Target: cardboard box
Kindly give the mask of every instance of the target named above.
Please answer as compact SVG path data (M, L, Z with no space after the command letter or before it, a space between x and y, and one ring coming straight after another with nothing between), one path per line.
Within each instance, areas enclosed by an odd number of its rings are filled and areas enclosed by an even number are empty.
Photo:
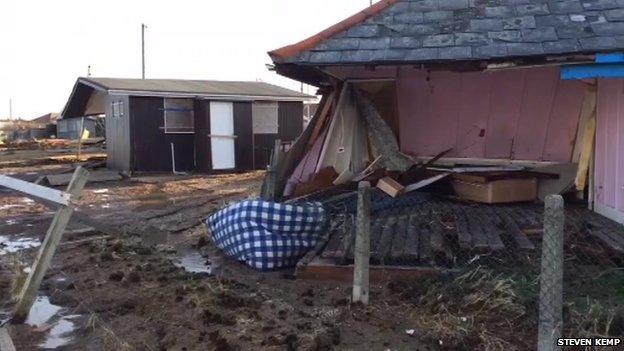
M537 197L537 178L528 178L526 179L511 179L497 180L483 183L479 182L471 182L463 180L453 179L451 183L456 193L460 198L477 202L492 204L497 203L504 203L534 201Z

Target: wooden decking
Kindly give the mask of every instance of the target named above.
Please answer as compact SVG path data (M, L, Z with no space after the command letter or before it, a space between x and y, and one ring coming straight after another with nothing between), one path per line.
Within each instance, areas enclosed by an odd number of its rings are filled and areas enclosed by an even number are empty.
M511 253L532 252L540 247L543 207L538 204L500 205L487 205L459 202L435 198L418 206L382 212L373 217L371 232L371 259L381 264L451 265L459 258L468 256L467 253L507 252ZM624 256L624 227L586 209L570 204L566 210L566 241L582 241L588 245L600 245L615 256ZM332 234L320 257L327 259L337 259L347 262L353 258L353 242L355 231L352 215L347 215L344 225Z

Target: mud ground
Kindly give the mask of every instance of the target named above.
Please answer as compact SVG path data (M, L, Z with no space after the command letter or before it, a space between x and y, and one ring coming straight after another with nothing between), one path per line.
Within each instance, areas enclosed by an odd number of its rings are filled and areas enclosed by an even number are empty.
M350 305L350 286L338 283L295 280L291 270L260 273L222 256L207 237L202 222L210 213L228 203L257 195L264 172L252 172L242 174L174 176L146 176L114 182L88 184L42 286L41 295L63 310L63 314L37 325L10 325L9 330L18 350L42 349L58 329L59 319L70 321L73 327L65 333L58 349L69 350L266 350L427 350L440 348L436 340L423 341L415 327L416 312L410 302L388 288L391 284L373 287L370 306ZM0 234L13 240L32 237L41 240L55 210L5 189L0 191ZM24 248L0 256L0 309L6 317L12 306L11 298L36 252L37 248ZM57 172L68 165L53 163L0 169L4 173L31 180L47 172ZM187 257L195 257L194 267L181 265Z

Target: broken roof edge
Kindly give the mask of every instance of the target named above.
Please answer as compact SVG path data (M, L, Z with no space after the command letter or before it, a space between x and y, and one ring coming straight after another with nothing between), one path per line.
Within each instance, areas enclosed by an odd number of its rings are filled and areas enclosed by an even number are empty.
M299 42L268 52L269 55L275 63L279 63L286 59L315 46L323 41L364 21L376 15L387 8L395 4L399 0L382 0L374 4L340 22L339 22L312 36Z

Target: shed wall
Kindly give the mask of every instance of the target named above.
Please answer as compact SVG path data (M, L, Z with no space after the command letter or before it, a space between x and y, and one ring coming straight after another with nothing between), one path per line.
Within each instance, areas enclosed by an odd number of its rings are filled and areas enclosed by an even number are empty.
M174 144L176 171L194 171L194 134L164 134L164 98L140 97L130 97L130 107L132 139L133 171L142 172L169 172L173 171L172 162L171 144Z
M597 124L595 154L594 187L594 203L596 211L614 220L624 223L624 79L603 79L598 81L597 108Z

